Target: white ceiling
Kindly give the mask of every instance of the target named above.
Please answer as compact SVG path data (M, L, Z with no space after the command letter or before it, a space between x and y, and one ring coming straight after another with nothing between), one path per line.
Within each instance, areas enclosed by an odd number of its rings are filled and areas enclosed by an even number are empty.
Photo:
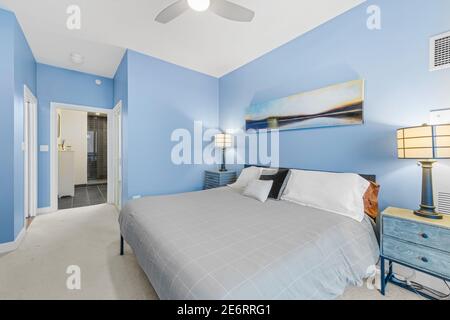
M357 0L231 0L255 11L257 15L252 23L239 23L226 20L209 12L201 13L190 11L166 25L154 22L155 16L164 8L176 0L0 0L0 5L15 12L38 62L109 77L113 77L126 48L141 52L184 67L217 77L222 76L232 71L299 36L365 1ZM81 30L71 31L66 28L67 6L76 4L81 7L82 21ZM81 66L71 63L70 56L72 52L82 53L86 60Z

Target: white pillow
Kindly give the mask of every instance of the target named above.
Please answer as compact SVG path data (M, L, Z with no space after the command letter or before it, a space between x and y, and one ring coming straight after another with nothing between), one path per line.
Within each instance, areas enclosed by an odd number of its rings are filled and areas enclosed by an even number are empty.
M245 189L243 193L243 195L257 200L264 203L267 199L271 190L273 183L272 179L271 181L253 180L255 181L251 181Z
M257 180L260 178L262 172L262 168L256 167L251 167L243 169L239 177L236 182L230 185L229 186L235 189L242 190L246 188L248 184L252 181Z
M364 219L364 204L363 197L370 183L359 175L348 173L332 173L297 170L291 170L290 177L281 199L335 213L349 217L360 222Z

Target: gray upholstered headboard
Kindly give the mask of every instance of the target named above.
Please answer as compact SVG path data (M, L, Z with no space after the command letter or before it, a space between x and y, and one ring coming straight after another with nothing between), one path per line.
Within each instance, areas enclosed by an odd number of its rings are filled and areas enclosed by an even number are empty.
M376 175L366 174L356 173L358 174L365 179L371 182L377 183L376 182ZM318 171L335 173L343 173L341 172L325 171L319 170L315 170L296 168L279 168L282 169L295 169L299 170ZM246 169L248 167L255 166L257 167L268 168L267 166L255 165L245 165Z

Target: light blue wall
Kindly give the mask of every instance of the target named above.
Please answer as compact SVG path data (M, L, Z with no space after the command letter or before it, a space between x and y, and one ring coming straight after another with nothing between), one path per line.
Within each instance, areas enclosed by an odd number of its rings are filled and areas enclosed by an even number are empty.
M15 39L14 46L15 50L14 69L15 82L14 111L14 189L14 232L15 238L23 228L24 218L24 155L21 144L24 140L24 85L26 85L33 94L36 95L36 62L22 30L17 21L15 21Z
M122 59L114 78L114 106L120 101L122 101L122 170L122 203L126 203L128 196L128 158L127 154L128 142L128 77L128 50Z
M223 129L244 127L244 111L248 105L269 100L350 80L362 78L366 80L365 121L364 126L285 131L280 134L280 156L281 166L324 170L347 171L376 174L382 186L381 196L381 206L393 205L411 208L417 208L420 198L421 172L414 161L403 161L396 159L396 129L403 126L419 125L428 121L428 114L431 109L450 107L450 69L429 73L429 37L450 30L450 1L446 0L378 0L369 1L220 79L220 124ZM371 4L380 5L382 16L382 30L372 32L366 28L367 8Z
M0 10L0 108L0 144L1 148L0 157L0 192L1 196L0 207L0 243L9 242L14 240L14 174L12 168L14 168L14 88L14 22L15 18L13 14L4 10Z
M0 243L13 241L23 228L24 218L24 155L21 147L24 137L24 117L23 113L24 85L27 85L32 92L36 92L36 63L22 31L13 13L0 9L0 106L1 110L0 125L0 144L2 148L0 155L0 192L1 196L0 207Z
M113 108L113 80L98 76L64 69L42 64L37 64L37 97L39 102L38 137L38 141L39 145L50 145L50 106L51 102L88 106L100 108ZM38 208L50 207L50 152L39 152L38 175ZM98 87L95 83L96 78L102 80L102 85Z
M216 128L218 124L218 79L196 72L129 50L127 55L128 59L128 97L126 139L126 150L128 198L137 195L145 195L168 194L202 189L203 185L204 169L212 167L201 165L174 165L171 160L171 151L175 143L170 140L173 130L180 128L188 129L192 134L195 120L202 121L205 128Z

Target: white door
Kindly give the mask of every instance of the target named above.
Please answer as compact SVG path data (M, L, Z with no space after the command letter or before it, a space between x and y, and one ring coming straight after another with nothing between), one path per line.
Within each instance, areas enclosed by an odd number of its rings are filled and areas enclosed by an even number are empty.
M27 218L36 216L37 206L37 100L29 89L25 85L24 92L24 140L23 144L24 158L24 211L25 219Z
M121 101L113 108L114 120L114 174L114 204L120 211L121 207L122 187L122 103Z

